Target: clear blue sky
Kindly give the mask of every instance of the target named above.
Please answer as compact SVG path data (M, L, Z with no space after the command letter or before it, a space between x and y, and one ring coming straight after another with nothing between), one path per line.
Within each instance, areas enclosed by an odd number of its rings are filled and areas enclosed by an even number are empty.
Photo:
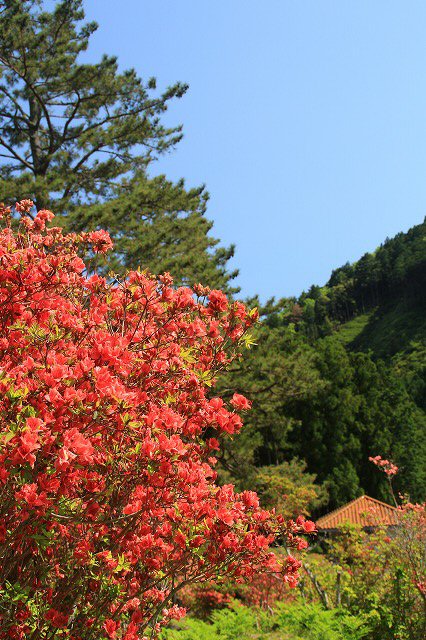
M225 243L238 245L233 263L240 269L239 284L245 297L259 292L261 299L297 294L313 283L324 284L332 269L371 251L387 237L422 221L426 211L426 2L422 0L311 0L85 0L86 15L101 25L91 44L91 59L104 52L117 55L122 68L133 66L142 77L157 76L160 89L180 79L191 85L186 97L172 105L165 120L171 124L183 123L185 137L174 153L158 162L154 170L173 179L184 177L190 186L206 183L211 195L208 217L214 221L213 234Z

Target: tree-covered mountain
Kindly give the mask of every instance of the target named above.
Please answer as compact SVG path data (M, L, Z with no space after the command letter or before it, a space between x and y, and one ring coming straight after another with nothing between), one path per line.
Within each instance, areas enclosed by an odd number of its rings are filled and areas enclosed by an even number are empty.
M292 310L293 318L302 322L304 331L312 337L320 337L338 330L345 341L355 350L372 350L375 355L387 358L408 347L410 342L424 339L426 334L426 220L405 233L398 233L393 239L388 239L373 253L366 253L354 264L347 263L334 271L324 288L314 285L300 296Z
M254 409L245 416L247 428L225 451L222 462L225 477L232 477L243 487L255 483L260 468L296 458L306 462L308 472L316 475L318 483L326 487L329 498L323 509L334 508L364 492L378 498L389 499L387 484L374 471L367 457L380 454L391 458L404 469L398 489L408 493L413 500L424 499L426 492L426 243L426 222L385 241L373 254L366 254L356 263L335 269L325 287L313 286L298 298L271 301L261 309L262 323L253 339L257 344L223 382L224 390L235 388L252 399Z

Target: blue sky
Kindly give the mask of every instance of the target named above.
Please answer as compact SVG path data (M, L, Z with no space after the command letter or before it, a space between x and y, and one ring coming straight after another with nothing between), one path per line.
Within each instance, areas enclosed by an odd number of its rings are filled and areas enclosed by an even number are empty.
M214 0L85 0L86 17L99 23L99 31L93 36L89 58L96 59L102 52L117 55L121 68L134 67L141 77L157 76L159 89L181 80L191 85L185 97L172 105L166 117L167 124L183 123L186 136L174 152L157 163L153 170L174 179L184 177L190 187L206 182L211 198L207 216L214 221L213 235L237 246L233 265L240 269L238 283L245 297L259 292L261 299L298 294L312 284L325 284L332 269L371 251L387 237L422 221L426 212L426 1L378 0Z

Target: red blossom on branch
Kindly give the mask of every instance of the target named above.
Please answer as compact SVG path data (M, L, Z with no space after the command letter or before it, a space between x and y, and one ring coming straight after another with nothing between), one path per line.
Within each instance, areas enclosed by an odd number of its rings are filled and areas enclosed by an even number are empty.
M383 459L380 455L373 457L369 457L369 461L373 463L389 477L392 477L398 473L398 467L390 461L386 459Z
M217 375L239 354L243 337L255 320L241 303L228 301L222 292L205 289L173 288L169 273L158 279L146 272L132 271L112 283L97 275L85 276L84 256L111 248L109 236L102 231L66 235L57 227L45 228L53 215L44 209L31 218L32 201L23 201L14 207L22 216L20 230L12 230L8 208L0 207L4 227L0 232L0 506L0 640L30 637L50 637L60 628L62 637L92 640L102 637L137 640L148 632L157 635L161 625L185 612L172 603L183 586L214 580L221 574L243 581L272 570L269 546L278 535L288 547L303 548L301 533L313 531L310 521L290 521L260 508L256 493L236 493L232 486L217 486L212 449L218 448L218 439L210 435L239 432L242 418L219 399L206 397ZM299 562L290 555L280 569L282 579L293 587L297 582ZM248 408L249 402L236 393L231 404L239 410Z
M245 410L250 409L251 405L251 402L246 398L242 395L235 392L231 400L231 404L238 410Z

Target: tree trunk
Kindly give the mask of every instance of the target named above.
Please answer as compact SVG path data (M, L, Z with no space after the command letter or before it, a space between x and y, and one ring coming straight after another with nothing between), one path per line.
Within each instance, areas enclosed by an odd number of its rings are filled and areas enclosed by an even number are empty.
M329 600L326 591L322 589L316 577L310 569L308 565L304 564L303 567L306 573L310 579L313 585L319 596L322 603L326 609L330 609Z

